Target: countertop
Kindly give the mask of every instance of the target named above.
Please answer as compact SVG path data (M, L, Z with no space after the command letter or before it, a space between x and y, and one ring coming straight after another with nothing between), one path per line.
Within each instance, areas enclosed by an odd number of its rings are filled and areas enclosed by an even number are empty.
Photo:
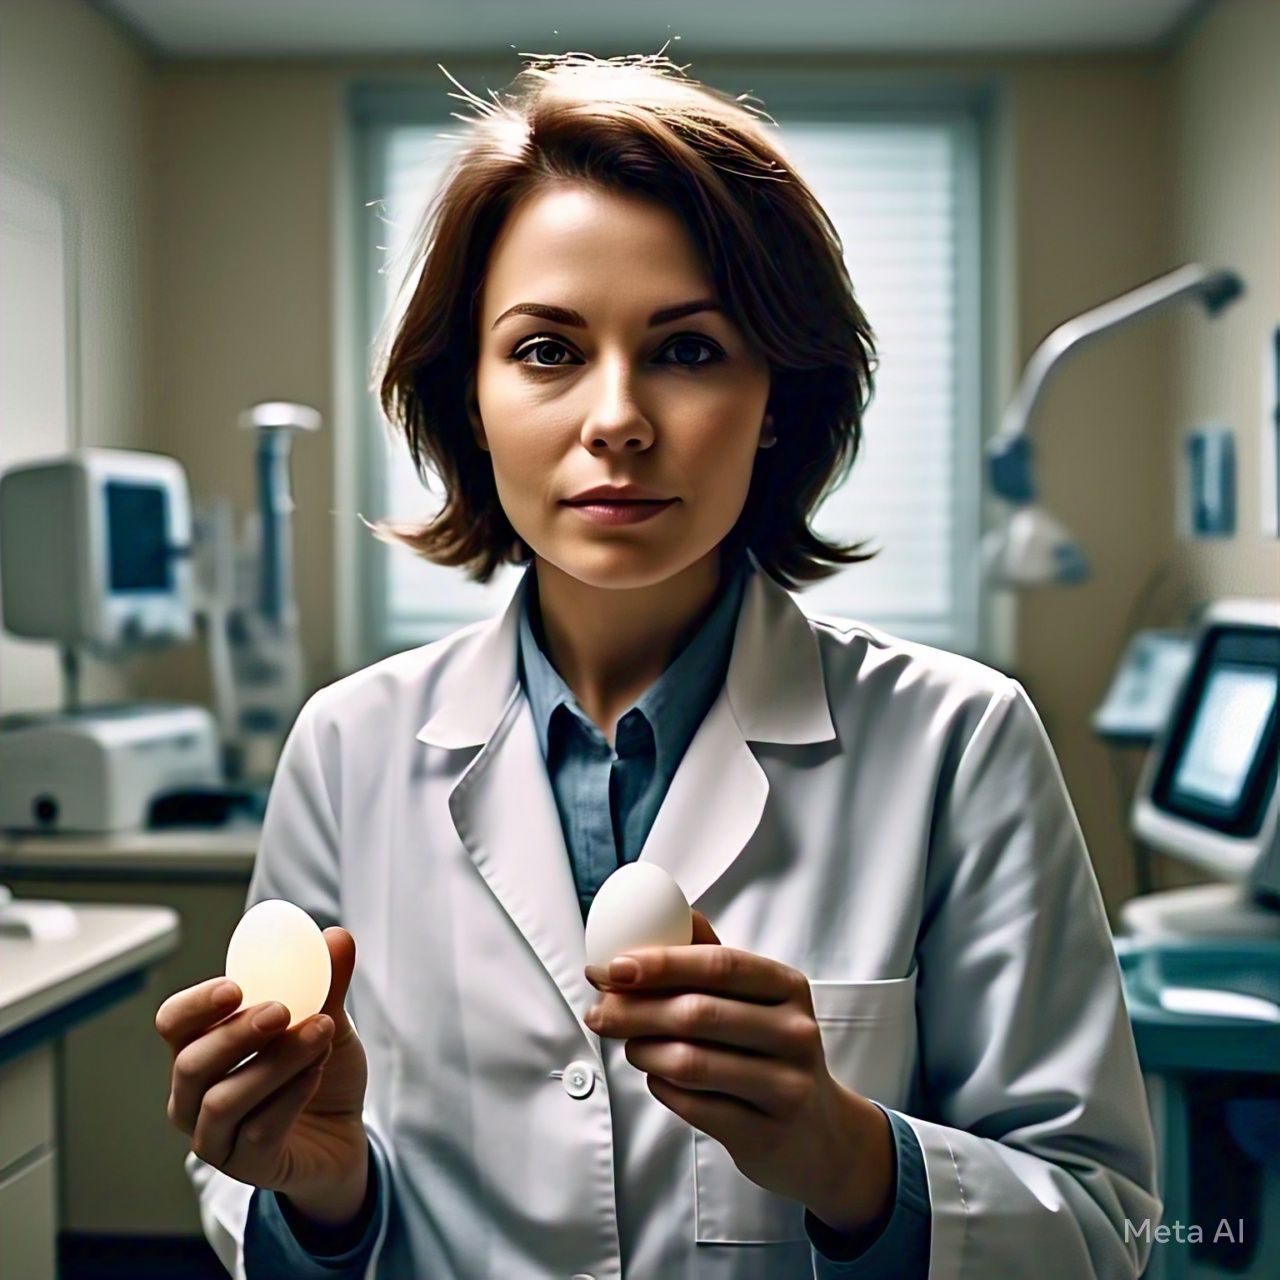
M28 874L73 872L194 873L247 877L252 870L262 829L259 823L243 822L221 827L160 828L99 835L37 835L0 833L0 883L7 873L18 871Z
M76 935L58 940L41 941L0 935L0 1043L120 978L139 972L143 967L176 951L180 936L179 913L167 907L72 903L80 927Z

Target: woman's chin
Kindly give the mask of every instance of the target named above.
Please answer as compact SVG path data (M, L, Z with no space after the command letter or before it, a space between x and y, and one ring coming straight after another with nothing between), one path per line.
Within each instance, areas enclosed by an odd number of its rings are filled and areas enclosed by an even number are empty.
M538 554L561 572L587 586L614 589L640 588L656 585L679 573L685 564L667 549L659 549L634 542L602 539L594 545L587 546L577 545Z

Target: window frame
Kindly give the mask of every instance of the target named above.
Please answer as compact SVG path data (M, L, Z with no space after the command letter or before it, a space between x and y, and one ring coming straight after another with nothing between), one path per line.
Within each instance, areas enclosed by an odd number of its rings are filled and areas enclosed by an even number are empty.
M785 131L786 117L801 113L809 120L940 124L952 130L957 154L956 367L955 466L953 470L954 527L971 535L953 538L951 573L954 586L953 632L945 641L922 640L991 663L1000 625L992 592L981 573L980 552L984 507L983 462L987 423L994 422L990 352L996 333L990 260L990 158L994 91L987 80L926 81L829 70L707 61L694 70L701 79L755 95ZM351 429L337 441L339 475L356 510L381 514L376 504L388 488L381 452L367 443L387 429L371 388L374 291L369 286L386 255L379 248L382 224L364 205L386 189L386 139L393 129L413 124L448 128L459 105L443 78L437 87L393 80L354 82L347 90L346 117L352 198L348 202L348 322L340 325L348 352L364 352L364 364L348 374ZM339 550L338 626L340 663L349 671L451 632L464 623L449 617L411 640L395 635L388 607L388 547L374 539L362 523L352 519ZM449 72L478 94L507 85L515 72L492 63L453 61ZM897 634L893 618L875 617L869 624ZM794 597L809 611L802 590Z

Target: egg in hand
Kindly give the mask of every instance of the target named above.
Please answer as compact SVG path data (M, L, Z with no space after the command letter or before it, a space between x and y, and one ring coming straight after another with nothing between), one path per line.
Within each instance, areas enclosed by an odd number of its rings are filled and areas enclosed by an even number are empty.
M655 864L638 861L622 865L606 879L592 900L585 927L586 958L589 965L606 967L614 957L634 948L649 946L686 945L692 941L693 929L692 910L682 890L670 874Z
M327 999L332 979L331 957L322 933L308 913L287 900L270 899L257 903L245 913L233 933L227 951L225 975L239 986L243 996L240 1009L278 1000L290 1013L290 1028L319 1012Z

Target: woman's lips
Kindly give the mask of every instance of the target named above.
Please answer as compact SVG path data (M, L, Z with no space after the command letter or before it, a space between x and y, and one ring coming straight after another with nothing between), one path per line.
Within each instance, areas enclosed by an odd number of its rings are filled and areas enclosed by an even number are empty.
M564 504L579 512L586 518L601 524L629 524L641 522L652 518L674 504L679 499L672 499L664 501L644 500L610 501L591 499L585 502L568 502Z

